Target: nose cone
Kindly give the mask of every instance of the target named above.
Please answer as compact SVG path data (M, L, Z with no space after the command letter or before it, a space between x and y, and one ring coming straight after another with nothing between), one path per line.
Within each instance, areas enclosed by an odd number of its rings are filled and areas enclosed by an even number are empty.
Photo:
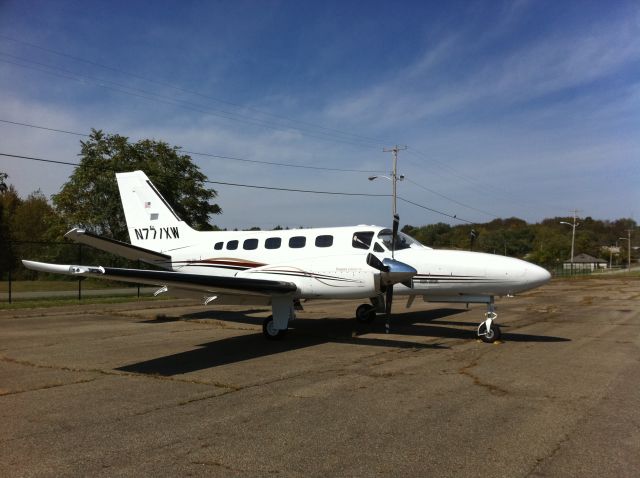
M546 269L532 264L528 264L525 274L525 279L528 285L532 288L538 287L548 282L551 278L551 274Z
M387 285L403 282L410 279L417 274L417 270L413 267L405 263L393 259L385 258L382 262L384 266L388 268L388 271L384 272L381 277L383 282Z

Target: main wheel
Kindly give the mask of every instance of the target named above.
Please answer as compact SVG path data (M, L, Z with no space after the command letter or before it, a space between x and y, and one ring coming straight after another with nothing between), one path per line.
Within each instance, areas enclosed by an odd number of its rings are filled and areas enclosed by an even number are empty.
M374 320L376 316L375 307L369 304L361 304L356 310L356 318L358 322L363 323L370 323Z
M285 328L285 330L277 329L273 321L273 316L268 316L263 322L263 334L267 339L272 340L279 340L283 338L287 331Z
M486 332L485 334L480 336L481 340L486 343L492 343L500 339L501 335L501 331L500 327L496 324L492 323L490 328Z

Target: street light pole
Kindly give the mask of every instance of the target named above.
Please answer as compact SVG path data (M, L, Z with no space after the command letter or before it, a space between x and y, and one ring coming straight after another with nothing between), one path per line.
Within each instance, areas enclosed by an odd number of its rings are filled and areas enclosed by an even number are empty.
M580 224L576 222L577 218L577 214L578 210L574 210L573 213L574 213L573 218L573 223L562 221L559 223L568 225L572 227L572 233L571 252L571 256L570 260L571 264L571 272L573 275L574 265L574 253L575 235L575 231L576 227L580 225Z
M624 238L625 237L620 237L619 240L627 240L628 242L628 271L630 271L631 267L631 229L627 229L628 237Z

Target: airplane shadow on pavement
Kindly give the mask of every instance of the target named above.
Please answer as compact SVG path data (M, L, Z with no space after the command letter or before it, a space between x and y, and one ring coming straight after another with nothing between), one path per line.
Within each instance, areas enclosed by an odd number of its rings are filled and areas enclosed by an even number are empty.
M477 323L445 320L450 316L466 313L466 309L444 308L426 311L408 312L392 316L391 322L391 337L385 337L385 320L381 316L373 324L361 324L351 318L345 319L324 318L316 319L297 318L282 341L266 341L261 332L240 335L200 344L195 349L156 358L124 366L117 369L121 371L164 376L172 376L282 353L333 342L358 345L413 349L447 349L451 347L439 343L426 343L401 339L399 335L418 337L475 340ZM249 309L243 312L215 311L205 311L177 317L164 317L138 322L150 324L182 320L184 321L213 319L232 323L260 325L263 317L250 316L266 309ZM503 332L503 340L517 342L563 342L571 339L557 337Z

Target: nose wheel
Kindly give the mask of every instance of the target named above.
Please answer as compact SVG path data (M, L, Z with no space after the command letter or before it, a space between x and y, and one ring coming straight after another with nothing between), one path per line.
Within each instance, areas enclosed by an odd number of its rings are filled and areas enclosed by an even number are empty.
M490 302L487 305L488 310L485 315L486 319L479 326L477 332L478 337L485 343L493 343L501 338L501 328L494 322L497 318L497 314L495 311L495 306L492 297Z

